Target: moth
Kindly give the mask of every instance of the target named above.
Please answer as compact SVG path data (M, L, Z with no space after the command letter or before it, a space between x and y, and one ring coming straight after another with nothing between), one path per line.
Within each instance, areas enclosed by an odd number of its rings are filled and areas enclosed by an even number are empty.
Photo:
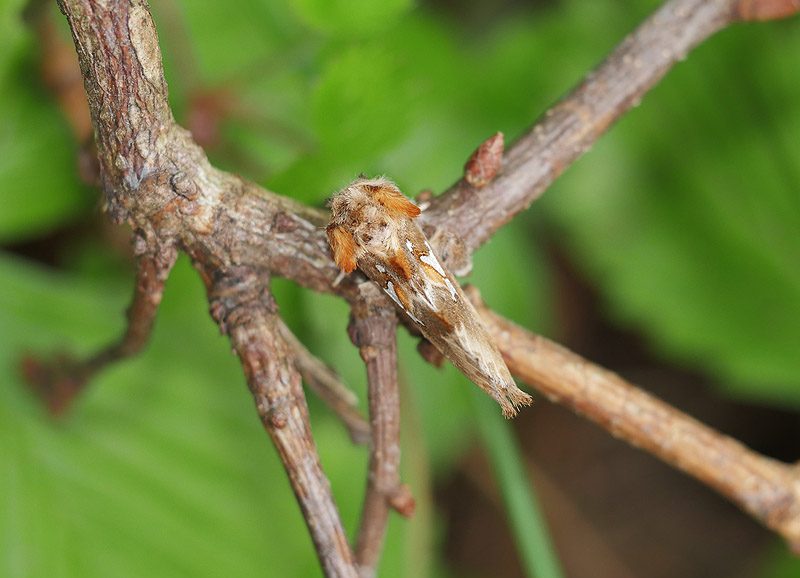
M529 405L533 399L518 389L501 355L489 336L476 311L451 273L443 267L421 229L414 220L420 213L420 208L405 196L394 183L385 178L359 178L339 192L330 202L331 219L326 231L334 260L342 271L348 274L358 267L366 276L379 285L399 309L439 351L463 373L500 404L504 417L513 417L521 406Z

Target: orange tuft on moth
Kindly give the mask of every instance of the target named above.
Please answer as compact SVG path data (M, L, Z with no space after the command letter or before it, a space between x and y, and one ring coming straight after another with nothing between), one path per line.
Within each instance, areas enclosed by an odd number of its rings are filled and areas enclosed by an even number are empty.
M420 208L404 195L395 187L391 187L386 185L382 185L372 188L372 194L374 199L386 208L388 212L398 217L403 216L413 218L417 217L421 212Z
M357 267L356 254L356 246L352 235L343 228L339 226L328 226L326 230L330 246L332 250L334 260L339 268L348 273L352 272Z
M335 261L343 271L350 272L357 266L388 295L402 315L412 322L425 337L460 370L500 404L505 418L514 416L520 406L529 405L533 398L517 388L501 356L474 309L450 271L443 267L421 229L413 219L420 214L420 209L404 195L394 183L384 178L371 179L359 178L339 192L331 201L331 218L327 230Z

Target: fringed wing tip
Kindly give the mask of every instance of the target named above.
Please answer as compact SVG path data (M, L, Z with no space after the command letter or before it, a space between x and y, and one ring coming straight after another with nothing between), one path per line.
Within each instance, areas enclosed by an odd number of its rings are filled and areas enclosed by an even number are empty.
M526 406L530 406L533 402L533 398L528 394L519 389L512 383L504 392L503 397L498 401L501 406L503 416L507 419L515 418L520 408Z

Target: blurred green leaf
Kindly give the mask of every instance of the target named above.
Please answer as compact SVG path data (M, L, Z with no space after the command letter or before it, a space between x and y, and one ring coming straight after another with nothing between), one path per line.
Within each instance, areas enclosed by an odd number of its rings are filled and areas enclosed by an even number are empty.
M368 35L376 33L391 26L396 18L410 9L413 5L413 0L384 0L380 2L375 2L371 0L292 0L291 4L304 22L313 27L332 35L343 36L354 34Z
M550 540L546 522L543 517L529 474L524 467L525 457L520 451L508 422L502 418L495 404L477 391L472 391L472 404L473 414L479 427L485 451L491 463L494 474L505 502L506 510L526 574L531 578L558 578L564 575Z
M536 243L532 228L537 226L539 219L519 219L503 228L484 246L474 255L474 272L467 281L480 289L483 299L492 309L531 330L546 333L551 329L553 320L549 315L552 301L550 272L541 248Z
M376 147L385 149L403 138L407 126L412 92L395 54L377 43L353 46L330 59L316 89L314 105L314 120L321 147L326 150L335 150L345 161L349 158L359 158L374 151ZM344 141L347 147L340 150Z
M255 76L259 75L269 62L269 57L279 49L285 49L300 31L297 23L292 21L284 4L280 2L265 2L261 0L238 0L233 8L227 4L211 2L179 2L170 11L163 7L157 13L163 23L161 37L164 43L171 48L171 56L178 62L198 67L193 72L198 78L193 79L216 83L220 82L227 83L244 73ZM188 44L179 44L168 32L175 27L186 27ZM176 70L177 76L191 71Z
M797 578L800 574L800 560L788 550L785 544L775 544L765 557L766 561L761 572L757 575L761 578Z
M92 202L91 197L77 179L77 148L63 117L44 93L31 79L31 61L27 58L18 60L0 73L0 107L3 117L0 127L0 216L0 242L21 241L42 233L86 211Z
M3 43L3 50L0 51L0 85L1 90L8 81L8 70L17 60L21 51L29 47L29 37L22 20L22 10L26 4L25 0L5 0L0 6L0 37Z
M311 112L310 131L314 136L315 146L308 154L269 181L270 186L308 202L319 202L362 172L373 174L389 169L381 160L382 156L403 142L408 133L421 122L421 111L427 108L425 96L428 80L422 72L414 69L407 55L395 43L382 38L331 47L321 55L319 78L314 82L311 100L308 105ZM399 39L403 38L409 28L414 28L416 23L412 22L388 33Z

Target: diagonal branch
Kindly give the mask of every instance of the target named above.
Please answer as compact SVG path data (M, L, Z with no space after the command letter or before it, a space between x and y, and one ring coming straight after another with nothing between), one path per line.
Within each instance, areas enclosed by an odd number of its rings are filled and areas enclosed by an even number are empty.
M343 384L336 373L328 366L316 357L300 342L283 321L279 321L279 327L282 337L293 352L296 367L307 384L329 407L339 418L348 430L351 440L357 444L366 444L370 438L370 427L358 410L358 400L355 394Z
M495 339L512 373L520 379L536 388L554 402L564 405L601 426L615 436L654 455L671 466L681 470L717 491L769 528L783 536L795 552L800 553L800 470L797 465L785 464L756 453L735 440L716 431L631 384L615 374L540 336L531 333L493 312L482 303L476 290L471 288L469 295Z
M326 576L341 578L357 578L351 550L332 496L330 485L322 469L310 428L309 417L299 374L294 365L289 347L283 339L276 305L266 285L268 280L260 277L247 268L207 272L209 298L212 314L222 330L229 335L235 352L240 359L261 420L278 451L303 514Z
M22 370L26 380L41 397L54 416L65 412L91 379L110 364L134 356L144 348L150 338L166 280L177 256L177 251L172 247L165 247L155 254L147 253L138 257L136 279L133 300L127 312L127 327L121 339L86 359L77 359L68 355L62 355L48 361L32 355L26 356L22 361Z
M371 435L369 471L360 527L356 542L355 554L361 578L375 577L391 507L407 517L413 513L414 503L409 491L400 481L400 405L397 366L397 354L396 335L398 322L393 308L386 303L386 299L373 284L365 284L363 297L353 308L349 332L352 341L358 348L367 370Z
M597 69L589 73L577 87L543 115L540 120L504 154L504 168L491 183L480 189L469 184L466 178L457 182L444 194L434 199L423 217L435 227L460 235L469 254L488 240L496 231L539 197L559 175L588 150L594 142L628 111L639 104L645 94L676 64L684 59L692 49L721 29L740 20L769 19L789 16L800 11L799 0L670 0L648 18L615 49Z

